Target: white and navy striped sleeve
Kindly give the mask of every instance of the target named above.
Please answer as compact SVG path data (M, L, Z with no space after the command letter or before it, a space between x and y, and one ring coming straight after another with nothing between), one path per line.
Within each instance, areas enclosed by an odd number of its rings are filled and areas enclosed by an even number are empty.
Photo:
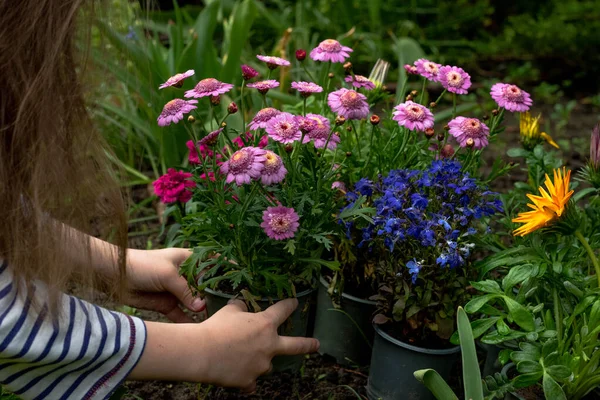
M0 384L24 399L47 399L58 400L107 399L132 370L142 355L146 338L146 329L142 320L102 308L68 295L61 295L59 304L62 312L61 318L50 317L45 306L34 307L33 296L44 296L46 289L40 282L33 287L33 293L23 293L23 286L17 285L10 267L0 259Z

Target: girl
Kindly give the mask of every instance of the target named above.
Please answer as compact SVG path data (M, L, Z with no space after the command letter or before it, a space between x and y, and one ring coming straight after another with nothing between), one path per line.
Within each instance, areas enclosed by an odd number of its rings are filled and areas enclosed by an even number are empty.
M260 313L248 313L243 301L234 302L201 324L194 324L179 307L178 303L195 312L205 309L203 301L192 296L184 279L177 275L177 267L190 255L186 249L169 249L150 251L126 250L127 226L119 188L110 169L105 143L91 127L78 78L82 71L82 60L73 50L76 18L81 17L84 0L0 0L0 383L24 399L105 399L125 379L152 379L203 382L254 390L256 378L269 370L273 355L310 353L319 349L316 339L279 337L276 329L297 306L296 300L285 300ZM77 282L79 286L102 290L131 305L161 312L177 324L147 322L99 307L63 293L70 282ZM92 227L112 235L114 245L84 234Z

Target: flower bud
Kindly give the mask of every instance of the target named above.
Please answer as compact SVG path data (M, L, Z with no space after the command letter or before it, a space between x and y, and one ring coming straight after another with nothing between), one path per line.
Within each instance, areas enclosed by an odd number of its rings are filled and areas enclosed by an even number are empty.
M339 126L343 125L346 121L346 118L343 116L342 115L338 115L335 120L335 124L338 126Z
M218 106L220 103L220 96L216 95L218 96L212 96L210 97L210 101L213 106Z
M437 140L440 142L444 141L445 137L445 134L442 132L437 135Z
M405 99L407 100L405 101L411 101L413 100L413 96L410 94L408 95L407 95Z
M449 158L453 156L455 151L454 150L453 146L449 144L447 144L443 146L440 152L440 155L444 158Z
M289 144L286 144L284 148L287 153L291 153L293 150L293 145L288 143Z
M330 79L334 78L334 74L330 72L328 75L329 80Z
M418 92L417 90L413 90L409 93L414 97L415 96L417 96Z
M491 112L493 116L497 116L499 114L499 110L497 109L493 109L495 110L491 110L493 111Z
M487 121L489 119L489 115L486 114L482 116L482 120L485 121Z
M351 132L352 132L352 127L353 126L349 125L347 126L346 127L346 131Z
M472 138L468 138L466 142L466 147L471 148L473 148L474 144L474 139Z
M509 166L513 167L516 163L514 161L510 161L509 164Z
M255 69L245 64L241 66L242 76L245 81L249 80L258 76L260 74Z
M437 103L435 102L431 102L430 104L430 108L435 108L437 105Z
M414 75L418 73L416 66L408 64L404 65L404 69L408 75Z
M430 139L435 135L435 132L433 128L427 128L424 133L427 138Z
M234 114L238 112L238 107L236 103L235 102L231 102L228 107L227 110L229 114Z
M223 121L220 126L223 128L226 128L227 126L227 122L225 121Z
M194 123L196 120L194 116L193 115L189 115L187 119L189 123Z
M232 229L236 228L235 227L235 225L231 223L230 225L229 223L229 228Z
M346 152L346 157L351 157L352 156L352 152Z
M444 128L445 131L449 131L450 128L449 125L445 125Z
M343 66L344 70L347 75L351 74L352 68L353 67L351 62L347 62L343 64Z
M298 61L303 61L305 60L307 55L306 51L302 49L298 49L295 53L295 56Z
M378 115L373 114L370 118L370 123L375 126L376 124L377 126L380 122L380 117Z

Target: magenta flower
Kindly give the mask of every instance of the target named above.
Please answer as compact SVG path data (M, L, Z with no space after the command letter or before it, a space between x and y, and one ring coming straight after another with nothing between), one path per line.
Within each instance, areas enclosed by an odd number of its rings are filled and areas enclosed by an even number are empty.
M216 154L211 150L207 144L201 144L200 141L195 146L192 140L186 142L186 145L189 150L188 162L191 164L201 164L204 160L208 158L212 158ZM216 155L217 165L221 165L221 155L217 153ZM198 150L200 150L200 155L199 157Z
M265 94L271 89L279 87L279 82L275 80L266 80L262 81L251 83L247 85L248 87L257 89L261 94Z
M430 80L435 82L439 81L438 75L441 65L433 62L426 59L420 59L414 62L418 74Z
M302 135L295 117L289 113L283 112L273 118L267 123L266 131L271 139L284 144L294 142L300 140Z
M328 104L333 112L346 118L347 119L355 119L357 120L366 118L369 113L369 107L366 101L366 97L362 94L356 92L356 91L343 88L328 94Z
M299 225L299 217L293 208L289 208L282 206L278 206L276 207L268 207L263 213L263 221L261 225L265 232L271 239L278 240L288 239L294 237Z
M412 101L407 101L398 105L394 109L393 117L392 119L398 122L398 125L405 127L410 130L414 130L423 132L429 128L433 128L434 124L434 117L431 111L426 107Z
M218 137L223 130L225 128L220 128L210 133L200 140L199 142L201 145L214 146L216 143L217 145Z
M299 92L303 97L307 97L315 93L319 93L323 91L322 87L314 83L310 82L292 82L291 87Z
M490 95L498 105L500 107L512 112L524 112L529 110L533 102L529 93L525 92L515 85L501 83L497 83L492 86Z
M258 55L257 54L257 58L261 61L262 61L266 63L268 68L270 69L274 69L280 66L284 67L285 66L290 66L290 62L289 61L282 58L272 56Z
M274 117L280 114L282 112L274 108L269 107L260 110L252 120L248 128L250 130L257 130L261 128L264 129L267 127L269 121Z
M212 78L207 78L200 81L194 88L190 90L185 93L185 97L199 98L209 96L218 96L221 94L227 93L229 91L233 88L233 84L224 83L216 79Z
M226 177L226 182L229 183L235 181L238 186L250 183L252 179L259 179L264 168L265 157L266 151L256 147L245 147L232 154L229 160L221 165L220 170Z
M254 78L258 76L260 74L255 69L249 66L244 64L245 65L241 65L242 76L244 80L249 80Z
M323 41L315 48L310 52L310 56L313 60L318 61L329 61L335 63L343 63L349 57L349 53L353 51L350 47L342 46L337 40L332 39L328 39Z
M172 123L177 123L183 119L183 115L192 111L198 107L194 105L199 101L195 100L192 100L174 99L165 104L161 113L157 119L158 125L162 127L170 125Z
M375 88L375 84L367 78L361 75L350 75L346 76L345 81L349 83L351 82L353 87L359 88L363 88L366 90L371 90Z
M450 92L458 94L467 94L467 91L471 85L471 80L470 75L461 68L453 66L443 66L439 68L438 76L438 80L442 85L446 89Z
M416 66L408 64L405 64L404 66L404 70L405 70L407 74L414 75L418 74L418 71Z
M159 198L163 203L174 203L178 201L182 203L188 202L192 198L192 193L188 188L195 187L195 183L191 179L193 174L169 168L167 174L162 176L157 180L153 182L154 191Z
M176 87L180 87L182 86L185 79L193 75L194 75L195 71L193 70L189 70L183 73L179 73L171 77L165 82L159 86L159 89L161 89L172 86Z
M304 129L305 135L303 143L307 143L313 140L315 148L324 148L327 143L327 148L332 150L336 148L340 141L340 137L332 133L329 120L321 115L308 113L305 117L297 117ZM329 138L329 143L326 142ZM331 133L331 139L329 137Z
M461 147L467 147L467 143L468 139L473 139L475 149L481 149L488 145L489 128L479 120L475 118L456 117L448 123L450 134L455 137Z
M279 183L285 178L287 171L280 156L271 151L266 150L264 166L261 176L261 183L264 185L269 185Z

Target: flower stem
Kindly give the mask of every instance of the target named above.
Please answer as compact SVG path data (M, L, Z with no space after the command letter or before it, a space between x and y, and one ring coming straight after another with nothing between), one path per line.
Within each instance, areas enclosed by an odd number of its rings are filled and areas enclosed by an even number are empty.
M316 81L308 70L305 64L303 63L301 63L303 69L305 73L306 73L308 77L312 82L316 82Z
M598 285L600 288L600 264L593 250L584 236L583 236L579 230L577 230L576 232L575 230L575 235L579 240L583 246L586 250L590 258L595 269L596 275L598 281Z
M352 130L353 130L355 135L359 159L362 159L361 150L360 140L358 132L356 129L356 127L353 121L351 121Z
M244 98L245 79L244 81L243 79L241 87L240 100L240 105L241 105L240 109L242 120L242 133L245 133L246 129L245 120Z
M560 310L560 305L561 303L558 297L558 292L555 286L552 291L554 306L554 312L555 316L554 317L556 325L557 337L558 342L560 347L562 343L563 330L562 327L562 316Z
M419 104L422 104L424 96L426 83L426 79L427 78L423 77L423 81L422 85L421 94L419 101Z
M440 95L435 102L436 104L436 106L445 94L447 90L445 88L444 90Z
M456 93L453 93L453 120L456 116Z
M406 85L408 81L408 75L407 75L403 82L402 87L401 85L401 90L397 95L397 102L403 102L405 91Z
M306 107L307 97L303 96L303 115L305 118L306 114Z

